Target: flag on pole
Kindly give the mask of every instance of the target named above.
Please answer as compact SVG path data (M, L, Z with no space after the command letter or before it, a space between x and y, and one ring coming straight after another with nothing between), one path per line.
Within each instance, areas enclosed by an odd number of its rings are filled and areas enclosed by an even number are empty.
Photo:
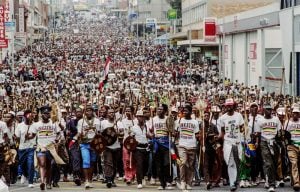
M109 56L106 60L103 73L103 79L100 83L99 86L99 91L102 92L105 85L107 83L109 70L111 62L111 58Z

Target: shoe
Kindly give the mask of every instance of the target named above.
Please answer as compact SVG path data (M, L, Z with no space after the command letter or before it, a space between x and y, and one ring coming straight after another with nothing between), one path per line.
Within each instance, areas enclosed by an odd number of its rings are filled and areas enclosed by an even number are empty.
M212 188L212 185L209 181L206 186L206 189L209 190Z
M143 187L143 185L142 184L138 184L137 187L137 189L142 189Z
M186 187L186 183L184 182L179 183L181 184L177 183L177 187L181 190L184 190Z
M40 185L40 189L43 190L45 190L45 183L41 183Z
M251 187L251 185L249 181L247 179L245 182L245 187L247 188Z
M279 187L284 187L285 184L283 180L280 180L279 183Z
M63 178L63 182L69 182L69 180L67 176L64 176Z
M127 181L126 183L127 185L131 185L131 181Z
M150 181L150 185L155 185L156 183L156 182L154 178L151 178Z
M171 183L167 183L166 190L174 190L174 188Z
M267 189L270 187L268 182L265 182L264 187Z
M87 182L85 184L85 189L89 189L90 188L90 184L91 183Z
M94 175L92 179L92 181L97 181L98 180L97 175Z
M28 187L29 188L34 188L34 185L33 184L29 184Z
M158 190L164 190L164 187L160 186L159 185Z
M59 188L59 187L58 183L53 183L53 187L58 188Z
M98 181L103 181L104 179L103 175L101 173L98 178Z
M23 184L25 183L27 179L26 178L26 177L22 175L21 178L20 183Z
M77 177L74 181L77 186L81 186L81 180L78 178Z
M117 187L117 186L115 182L112 182L112 187Z
M218 188L220 187L220 184L218 183L216 183L212 186Z
M194 183L194 186L200 186L200 180L196 180Z
M52 189L51 184L46 184L46 189Z
M106 185L108 187L106 188L111 188L112 186L112 182L108 181Z
M226 180L228 179L223 179L223 186L225 186L229 185L228 181Z
M300 190L300 185L298 184L297 184L293 186L294 191L297 192Z
M236 191L237 187L234 185L232 186L230 186L230 191L233 191L231 192Z
M118 177L118 181L122 181L124 179L122 177Z
M192 190L192 187L191 186L187 184L186 187L187 190Z
M268 190L268 192L275 192L275 191L274 187L270 187Z
M239 185L240 187L241 188L245 188L245 181L243 180L241 180Z
M289 182L291 178L289 177L291 176L286 176L284 179L285 182Z

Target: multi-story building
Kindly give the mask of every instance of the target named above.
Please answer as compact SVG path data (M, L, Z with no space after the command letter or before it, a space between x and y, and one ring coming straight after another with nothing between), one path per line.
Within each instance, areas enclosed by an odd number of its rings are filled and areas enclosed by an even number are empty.
M171 8L170 3L166 0L142 0L136 1L132 0L131 2L130 0L129 12L131 13L135 13L136 15L132 22L132 31L136 32L138 31L139 36L143 36L145 33L149 33L154 32L151 34L155 34L158 36L162 34L164 34L167 29L168 20L167 17L167 13L170 8ZM147 25L146 22L147 19L151 19L156 22L155 23L154 25ZM156 33L155 31L155 27L157 31ZM138 29L137 27L138 24Z
M207 40L205 33L205 22L211 23L215 23L217 18L225 17L225 16L244 11L267 5L277 0L273 0L210 0L182 0L182 31L171 35L172 42L175 42L177 46L186 47L190 47L189 50L194 53L192 54L195 62L204 62L204 60L210 61L218 63L219 57L219 41L217 37L211 37Z

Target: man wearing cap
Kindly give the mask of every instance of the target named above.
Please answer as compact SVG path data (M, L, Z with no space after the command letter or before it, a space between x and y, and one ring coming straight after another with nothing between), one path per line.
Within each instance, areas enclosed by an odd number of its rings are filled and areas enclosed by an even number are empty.
M23 172L22 178L23 177L24 177L28 179L28 185L29 189L34 187L33 183L34 173L34 154L36 142L35 143L35 138L31 139L26 139L26 137L28 137L30 127L32 126L33 119L32 115L31 110L26 110L24 113L24 122L18 124L16 128L15 133L16 137L19 142L19 152L18 150L19 158L19 164Z
M144 177L146 174L148 166L148 159L149 153L147 149L148 147L148 142L147 133L148 131L145 123L145 119L143 111L139 110L136 115L138 122L137 124L133 126L131 131L131 135L133 135L138 143L137 147L134 153L134 157L136 165L136 170L137 184L138 184L137 188L139 189L143 188L142 181Z
M32 124L32 125L29 130L29 134L25 139L29 140L34 138L37 137L37 150L36 148L37 154L38 164L40 168L40 173L41 181L40 188L41 190L45 190L45 182L46 184L47 189L51 189L51 178L52 174L51 161L56 157L53 157L53 153L49 151L54 147L54 145L57 135L57 134L60 130L60 128L56 126L55 125L50 119L50 117L51 107L47 106L42 106L40 110L42 114L42 120Z
M90 148L90 143L98 132L100 131L100 122L94 115L93 109L91 105L87 105L85 111L85 117L79 120L78 125L77 123L77 128L80 141L81 141L80 145L80 149L82 158L82 165L85 182L85 188L87 189L92 187L91 181L92 183L93 169L94 168L96 161L96 154L94 150ZM74 137L75 141L78 137L76 136Z
M239 162L241 158L242 153L242 149L241 144L242 133L244 130L244 120L241 114L237 112L235 112L235 103L233 99L228 99L225 101L225 105L227 108L227 112L223 115L222 115L220 119L221 125L221 138L224 138L224 142L223 149L224 159L228 167L228 171L230 186L230 190L234 192L237 188L236 187L236 181L238 173Z
M170 145L169 141L169 137L170 133L171 130L168 130L166 123L167 119L166 114L168 110L168 106L164 104L160 104L157 109L157 116L154 117L151 123L152 123L150 131L153 135L154 147L154 159L156 159L156 163L157 173L159 177L160 183L159 190L167 189L170 190L174 189L171 185L172 181L172 177L170 173L169 145Z
M263 157L263 164L264 172L268 178L268 185L270 185L265 187L269 187L268 191L270 192L274 192L275 190L276 171L278 154L278 149L276 145L275 140L276 135L281 128L281 123L277 116L272 116L272 106L268 104L267 103L264 107L264 118L260 119L258 123L258 130L254 130L254 132L257 132L261 139L260 145L262 157ZM257 140L256 144L255 142L256 148L259 144Z
M299 172L300 168L299 165L300 145L300 135L299 137L300 129L300 121L299 119L300 111L299 107L295 107L292 112L292 118L285 124L286 130L290 132L291 136L289 145L287 147L288 155L291 165L292 185L292 186L295 191L299 191L300 189L300 179Z

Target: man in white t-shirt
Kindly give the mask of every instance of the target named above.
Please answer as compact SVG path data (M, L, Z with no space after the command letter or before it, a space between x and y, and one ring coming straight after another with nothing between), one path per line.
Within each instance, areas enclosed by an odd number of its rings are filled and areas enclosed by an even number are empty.
M259 128L260 129L255 132L258 132L261 137L260 147L261 149L261 154L264 160L263 163L264 172L265 174L268 178L268 185L270 185L265 187L269 187L268 191L270 192L274 192L275 190L275 182L277 173L276 172L277 162L279 153L279 149L275 143L275 138L278 132L281 128L282 126L280 121L278 117L272 115L272 109L271 105L266 104L264 107L264 118L260 119L259 123L258 121Z
M291 165L291 174L293 182L293 187L294 191L299 191L300 189L299 164L299 159L300 149L299 151L300 143L300 138L299 134L300 130L300 118L299 120L300 111L299 107L295 107L292 112L292 118L288 121L284 127L286 127L286 130L290 132L291 136L291 142L287 147L288 155Z
M231 191L235 191L237 189L236 185L236 181L238 173L239 162L242 150L241 145L241 138L244 126L244 120L241 114L237 112L235 112L235 103L233 99L228 99L225 101L225 105L227 108L227 112L223 115L220 117L221 129L221 137L224 137L224 141L223 148L224 159L228 167L228 172L230 185L230 189Z
M35 147L36 143L35 138L31 139L26 139L28 136L30 128L32 125L33 119L32 115L31 110L26 110L24 113L24 122L18 124L15 131L15 134L19 143L19 148L18 152L19 158L19 166L23 169L23 173L22 177L26 177L28 180L28 184L29 189L34 187L33 183L34 173L34 155Z
M40 110L42 114L42 120L32 124L29 131L30 134L28 135L26 139L29 140L34 138L37 137L37 154L38 164L40 168L40 172L41 180L40 188L41 190L45 190L45 182L46 184L47 189L51 189L51 177L52 173L51 162L53 158L49 150L48 151L48 147L53 145L55 142L57 135L57 134L60 130L50 119L50 117L51 107L47 106L43 106Z
M192 182L194 175L194 166L196 156L196 152L197 142L196 136L199 132L199 122L191 117L192 113L192 106L188 104L186 104L184 108L184 118L181 119L178 123L177 132L178 130L179 136L179 145L178 149L179 157L182 162L183 163L179 165L180 171L180 179L181 183L180 188L183 190L188 189L186 190L191 190L192 188Z
M80 147L82 159L82 165L85 181L85 189L92 188L92 184L93 168L95 165L97 158L97 156L95 152L90 146L91 141L92 141L96 134L100 133L100 121L98 118L94 117L94 113L93 109L91 105L87 105L85 111L85 117L79 120L77 127L78 133L81 138L81 142Z

